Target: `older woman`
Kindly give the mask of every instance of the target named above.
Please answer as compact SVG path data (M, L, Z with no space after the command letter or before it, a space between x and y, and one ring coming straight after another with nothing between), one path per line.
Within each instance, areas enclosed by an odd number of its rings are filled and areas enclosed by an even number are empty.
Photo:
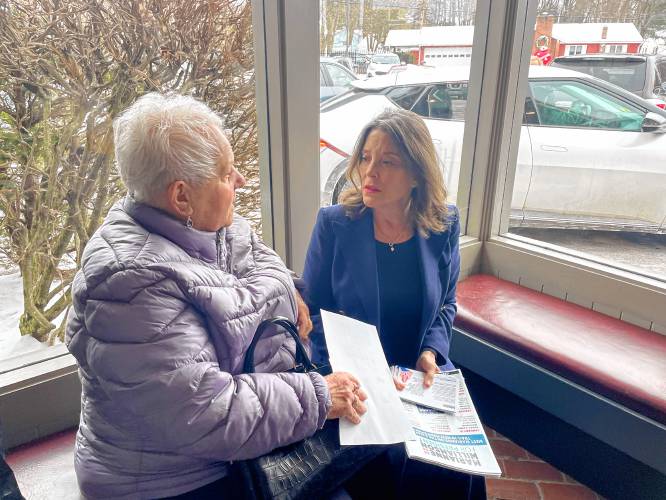
M228 461L255 457L313 434L329 418L345 417L356 423L364 411L364 395L352 375L337 373L330 375L283 373L293 365L293 343L277 332L259 342L255 354L258 371L271 373L241 374L244 354L260 321L278 315L296 320L298 298L290 275L278 256L261 242L242 218L233 215L235 191L246 182L234 166L233 152L223 132L221 119L203 104L189 97L147 94L117 118L114 125L117 167L130 194L113 207L86 247L73 287L73 307L68 318L66 343L79 364L83 389L81 420L76 443L75 469L83 495L93 498L155 498L180 495L184 498L229 497L232 485L227 483ZM300 326L309 323L301 311Z
M336 311L377 326L381 343L388 362L425 371L425 385L431 385L435 372L453 367L449 359L449 348L456 307L455 291L460 269L458 241L460 229L457 208L446 204L446 191L436 152L427 126L419 116L409 111L395 110L382 113L363 128L350 159L346 175L351 186L341 194L341 204L320 209L306 258L304 278L311 309L316 315L320 308ZM402 486L404 495L416 498L422 496L468 497L471 477L414 462L403 468L405 458L395 449L390 458L396 474L386 474L385 465L375 466L374 477L356 481L356 489L363 496L367 484L384 484L388 498ZM327 355L320 322L315 318L315 330L312 337L315 360L322 361ZM405 473L403 485L392 484L381 478L400 478L401 469ZM483 479L471 491L484 498Z

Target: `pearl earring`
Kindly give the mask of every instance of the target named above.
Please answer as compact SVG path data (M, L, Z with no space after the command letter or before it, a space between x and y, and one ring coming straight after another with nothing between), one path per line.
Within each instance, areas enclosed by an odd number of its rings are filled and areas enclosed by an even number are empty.
M188 217L185 224L187 228L192 228L193 226L193 222L190 216L188 216Z

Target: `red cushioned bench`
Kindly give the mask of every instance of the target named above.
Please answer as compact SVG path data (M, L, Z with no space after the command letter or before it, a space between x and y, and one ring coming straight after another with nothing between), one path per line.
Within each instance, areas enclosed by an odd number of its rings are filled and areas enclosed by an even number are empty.
M599 394L604 396L662 424L666 424L666 336L659 334L562 300L488 275L475 275L459 283L457 291L458 308L456 326Z
M455 321L451 352L452 361L569 424L666 475L666 340L666 336L623 322L600 313L489 275L474 275L460 282L457 289L458 312Z
M77 500L81 499L74 471L74 446L76 429L71 429L16 448L9 453L6 458L7 463L13 470L23 496L27 499L44 499Z

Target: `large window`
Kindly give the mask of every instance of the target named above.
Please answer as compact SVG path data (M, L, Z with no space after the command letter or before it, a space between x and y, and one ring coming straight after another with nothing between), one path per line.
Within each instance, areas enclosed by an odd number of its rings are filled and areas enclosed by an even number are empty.
M468 194L459 192L460 178L470 179L471 168L461 169L462 152L476 6L475 0L456 3L457 9L443 9L442 3L435 0L413 4L397 2L400 7L378 3L330 0L320 0L320 47L323 61L336 60L341 63L349 60L357 76L350 89L322 102L320 118L320 157L321 201L324 205L334 203L345 185L344 171L360 130L375 116L386 109L402 108L413 111L424 118L435 144L451 202L466 205Z
M663 130L645 127L651 111L645 102L615 88L581 75L575 80L571 74L562 75L554 68L538 68L530 73L524 126L526 133L521 136L519 157L526 161L516 169L508 232L562 246L588 254L590 258L613 263L666 281L666 264L663 260L665 204L661 186L666 185L666 172L663 161L666 136ZM666 121L665 113L656 119Z
M84 247L112 205L126 193L113 165L112 119L143 93L154 91L187 93L199 98L225 117L226 130L235 154L236 166L247 179L246 187L238 191L236 207L260 232L261 222L251 4L234 0L177 2L139 0L133 9L126 9L120 1L102 4L73 0L60 5L33 0L12 0L0 9L0 256L0 360L37 350L62 342L64 319L70 303L70 286Z
M666 318L652 300L666 296L666 202L662 186L666 186L666 113L654 106L656 93L643 83L654 80L653 56L631 55L615 56L589 55L583 58L560 58L553 66L541 66L534 56L530 67L525 60L521 69L520 90L525 96L522 120L507 141L515 158L509 166L501 201L501 220L498 239L492 238L487 248L492 271L499 275L647 328L663 332ZM539 15L535 37L523 43L531 54L544 51L543 28L549 23ZM593 38L599 25L580 23L576 28L582 38ZM573 22L576 17L566 4L559 4L558 20ZM522 264L507 264L512 256L519 256ZM578 49L568 45L564 54L575 54ZM641 299L645 290L653 294Z

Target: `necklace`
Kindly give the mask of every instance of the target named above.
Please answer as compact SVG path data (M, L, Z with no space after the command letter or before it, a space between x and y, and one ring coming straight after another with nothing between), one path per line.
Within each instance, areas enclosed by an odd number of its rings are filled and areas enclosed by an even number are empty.
M387 243L391 252L395 252L395 246L402 238L409 229L401 228L398 232L391 236L378 226L375 224L376 231L382 235L387 237Z

